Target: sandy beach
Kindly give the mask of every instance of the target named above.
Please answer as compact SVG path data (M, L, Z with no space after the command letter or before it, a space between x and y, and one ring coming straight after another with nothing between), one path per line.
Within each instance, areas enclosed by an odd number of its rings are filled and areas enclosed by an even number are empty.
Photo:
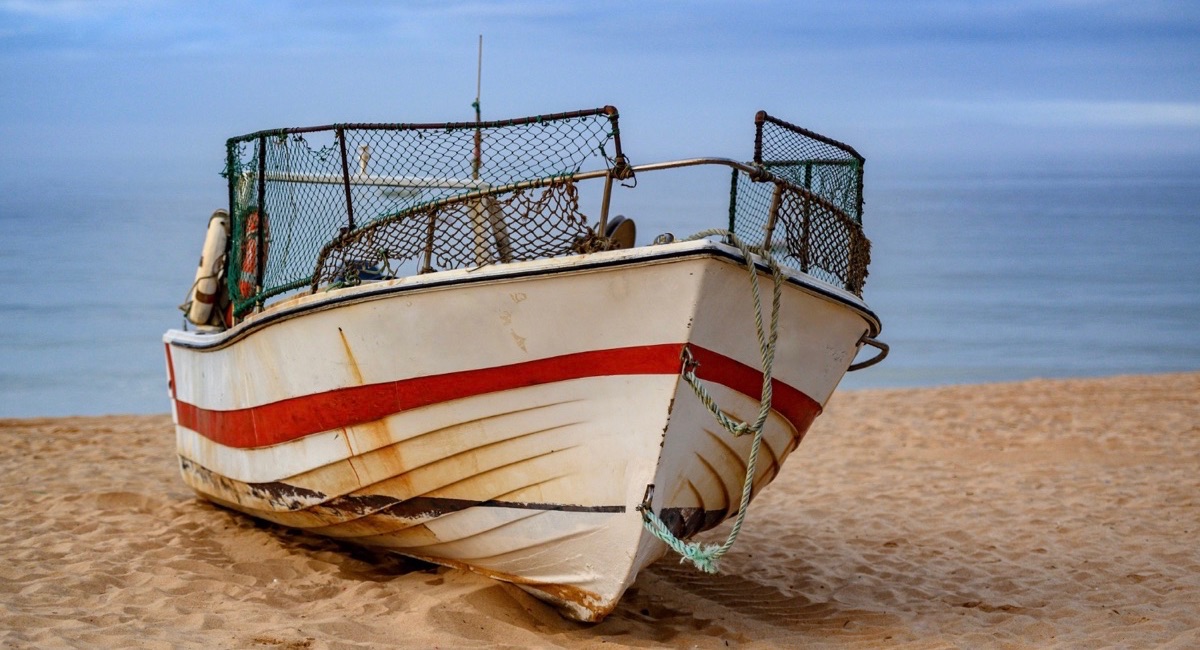
M752 504L743 534L715 577L702 574L667 557L641 574L614 614L596 626L573 624L514 587L465 573L338 544L257 522L197 499L179 478L169 415L0 420L0 502L6 523L0 531L0 646L7 648L106 647L169 648L591 647L802 647L991 648L1200 647L1200 372L918 389L838 392L778 479ZM706 537L724 538L724 525Z

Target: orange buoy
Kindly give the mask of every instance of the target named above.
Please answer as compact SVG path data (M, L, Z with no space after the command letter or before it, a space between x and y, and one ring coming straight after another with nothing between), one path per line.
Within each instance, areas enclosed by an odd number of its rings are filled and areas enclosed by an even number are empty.
M255 295L260 279L258 275L260 253L265 261L267 232L265 219L260 219L259 211L255 210L247 215L244 222L244 235L242 239L242 261L238 284L239 295L243 299L247 299ZM262 248L261 253L259 245L260 237L262 241Z

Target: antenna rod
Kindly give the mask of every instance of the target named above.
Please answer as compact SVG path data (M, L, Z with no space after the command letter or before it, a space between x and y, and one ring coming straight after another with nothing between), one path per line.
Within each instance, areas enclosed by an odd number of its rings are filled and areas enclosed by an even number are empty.
M481 107L480 103L481 87L482 63L482 49L483 37L481 33L478 43L477 82L477 91L475 100L473 104L475 111L475 120L477 125L481 124ZM481 129L477 126L475 131L474 146L474 156L472 166L472 179L478 180L482 160L481 146L482 142Z

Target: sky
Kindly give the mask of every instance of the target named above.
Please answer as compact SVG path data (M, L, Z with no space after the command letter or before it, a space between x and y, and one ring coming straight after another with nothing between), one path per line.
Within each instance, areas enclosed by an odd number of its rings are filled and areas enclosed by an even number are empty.
M473 118L478 36L484 35L482 102L485 120L614 104L621 110L626 148L637 162L704 154L749 158L752 114L761 109L857 146L877 180L970 167L1058 169L1075 165L1196 167L1200 153L1200 3L1166 1L1038 0L1003 2L891 1L602 2L347 2L111 0L0 0L0 190L26 192L29 186L127 182L168 189L196 183L197 175L220 171L224 138L265 128L362 121L413 122L464 120Z

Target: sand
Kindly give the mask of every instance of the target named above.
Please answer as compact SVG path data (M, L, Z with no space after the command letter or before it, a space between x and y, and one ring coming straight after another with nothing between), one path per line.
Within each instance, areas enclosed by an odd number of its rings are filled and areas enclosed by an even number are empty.
M569 623L521 590L474 575L344 546L254 521L196 499L177 476L170 419L161 415L0 421L0 646L16 648L95 647L197 648L550 647L894 647L899 648L1200 647L1200 373L838 393L777 480L752 505L743 535L715 577L701 574L667 558L643 572L613 615L597 626ZM706 537L723 538L724 526Z

